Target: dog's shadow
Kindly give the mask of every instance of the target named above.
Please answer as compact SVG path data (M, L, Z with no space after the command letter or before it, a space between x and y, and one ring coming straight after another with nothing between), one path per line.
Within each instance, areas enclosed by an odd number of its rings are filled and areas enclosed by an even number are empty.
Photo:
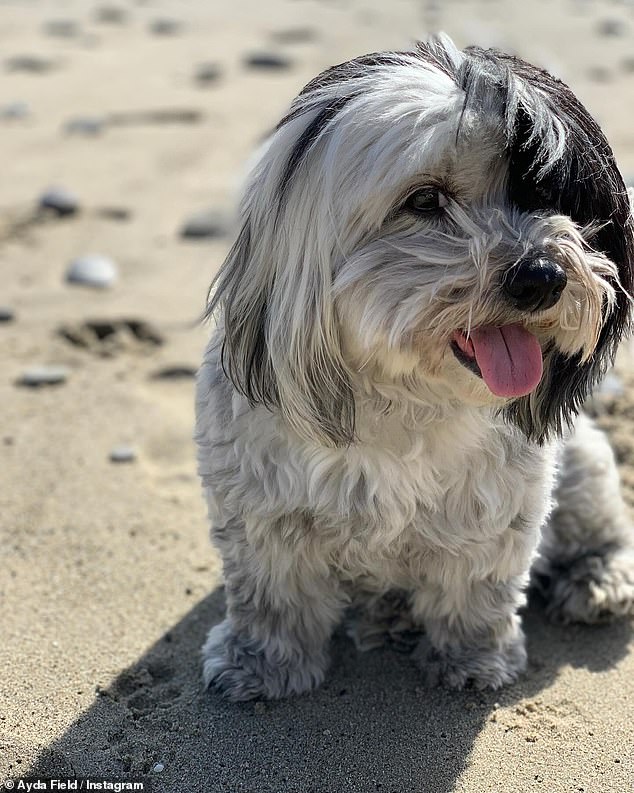
M384 648L360 655L342 632L333 640L331 668L323 687L311 695L280 702L230 704L201 689L199 652L207 629L224 614L224 595L220 588L197 605L107 689L98 692L94 704L75 721L59 739L41 753L28 776L88 776L126 778L150 776L152 791L223 793L249 791L339 793L343 790L409 793L416 790L451 791L467 763L474 741L496 707L535 695L552 684L564 664L599 672L616 665L626 652L632 628L628 622L590 628L551 626L534 606L524 616L531 662L523 682L499 692L453 691L423 688L421 674L409 656Z

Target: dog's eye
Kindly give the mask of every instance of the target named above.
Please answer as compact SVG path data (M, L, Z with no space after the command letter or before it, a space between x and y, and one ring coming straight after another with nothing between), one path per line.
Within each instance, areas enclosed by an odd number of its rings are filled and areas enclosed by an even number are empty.
M409 196L405 202L404 208L412 212L419 214L426 214L438 212L449 204L447 197L437 188L433 187L426 187L416 191Z

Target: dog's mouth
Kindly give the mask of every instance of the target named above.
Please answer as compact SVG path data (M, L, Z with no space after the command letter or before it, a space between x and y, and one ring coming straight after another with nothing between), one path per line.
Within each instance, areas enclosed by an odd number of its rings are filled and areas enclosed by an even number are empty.
M520 324L511 324L502 326L483 326L467 332L459 330L453 332L450 343L453 354L462 365L474 374L482 379L494 395L507 398L523 396L533 391L541 380L543 369L542 351L538 338Z

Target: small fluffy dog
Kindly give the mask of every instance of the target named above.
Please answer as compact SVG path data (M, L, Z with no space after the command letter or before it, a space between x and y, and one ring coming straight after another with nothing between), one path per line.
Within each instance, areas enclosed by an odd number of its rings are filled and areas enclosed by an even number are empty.
M630 320L634 251L633 225L627 192L603 132L568 88L543 70L501 52L471 48L461 52L444 36L409 51L371 54L330 68L307 85L278 126L250 178L242 208L240 234L212 287L208 311L220 320L199 374L197 386L197 443L215 543L223 558L228 614L211 632L204 647L204 679L232 700L300 694L320 684L327 666L329 638L349 605L357 608L357 643L371 646L385 629L411 624L427 634L422 665L446 686L498 687L516 680L527 662L519 616L531 570L554 618L590 622L634 612L634 535L626 517L613 456L602 434L585 418L574 419L582 402L609 365Z

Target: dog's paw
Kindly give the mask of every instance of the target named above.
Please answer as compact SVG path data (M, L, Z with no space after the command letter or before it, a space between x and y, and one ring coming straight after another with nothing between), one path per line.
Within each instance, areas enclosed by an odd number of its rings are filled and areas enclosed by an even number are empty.
M203 661L203 678L206 686L214 688L230 701L243 701L260 698L278 699L307 692L315 688L324 680L325 658L311 659L291 653L295 658L294 662L275 660L263 649L255 648L253 642L243 639L233 631L231 623L228 619L211 629L202 651Z
M577 622L594 623L606 622L619 617L634 616L634 551L622 551L613 554L585 556L566 567L562 565L553 570L544 594L547 600L546 612L554 622L565 623Z
M468 686L472 686L478 689L496 689L515 682L526 668L527 656L522 635L500 649L469 647L437 649L428 647L419 656L424 675L425 682L428 687L441 686L452 689L462 689Z

